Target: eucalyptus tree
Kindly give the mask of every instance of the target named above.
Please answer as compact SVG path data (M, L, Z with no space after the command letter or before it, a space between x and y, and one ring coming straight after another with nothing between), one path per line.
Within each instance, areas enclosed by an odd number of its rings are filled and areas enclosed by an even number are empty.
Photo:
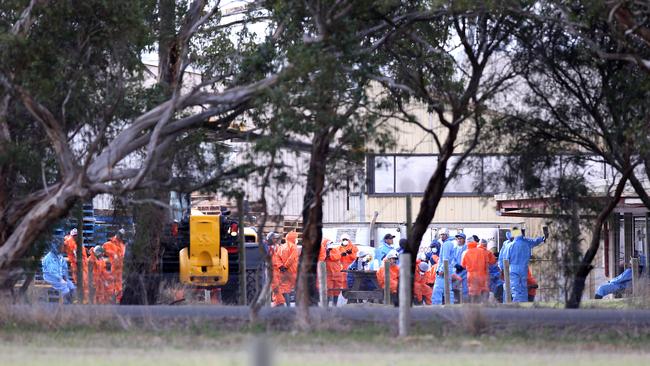
M449 2L421 4L423 13L433 14L440 9L444 10L438 17L424 21L417 20L391 38L391 42L378 50L376 56L386 63L382 74L377 74L372 78L380 83L391 93L386 103L400 111L404 123L413 124L434 141L438 154L437 164L426 185L418 213L412 228L408 234L408 243L405 251L413 256L417 254L420 242L434 216L447 186L479 145L487 118L498 118L488 114L490 102L501 92L508 87L515 74L509 63L503 61L509 51L508 47L520 25L523 18L499 3L473 4ZM415 104L423 106L438 119L434 129L427 126L409 111L409 106Z
M509 182L528 192L537 192L553 198L552 205L557 218L576 217L580 212L591 226L588 248L583 252L579 244L586 239L576 223L564 239L570 243L567 251L559 255L570 258L565 276L571 279L570 291L567 295L567 307L579 307L587 277L593 267L592 263L599 248L602 227L618 203L628 182L646 202L647 193L641 181L646 172L637 168L645 164L643 154L647 134L639 133L647 123L650 79L636 64L617 59L599 58L594 50L610 54L620 49L620 43L611 35L608 22L599 11L588 12L583 7L582 21L589 21L589 30L583 28L578 36L562 22L549 22L542 18L531 17L519 34L513 62L522 82L519 91L522 95L517 104L508 105L502 113L510 115L495 131L499 141L506 141L506 152L513 154L512 170L519 172L518 178ZM587 182L588 173L599 166L606 165L610 172L595 186L594 180ZM563 157L564 165L557 164L559 156ZM551 6L546 11L558 8Z
M190 136L188 132L207 125L216 130L226 129L244 105L261 91L275 85L286 65L276 65L262 74L224 63L223 68L231 70L226 79L206 79L195 85L183 88L186 69L194 60L189 50L194 36L221 17L219 5L197 0L187 6L174 38L177 57L167 64L173 65L173 78L167 81L172 87L171 96L154 92L142 85L146 71L141 61L142 53L152 49L158 37L154 19L155 3L148 1L120 1L116 2L90 1L79 3L34 0L30 1L6 1L0 5L2 36L0 40L0 115L2 184L0 188L0 270L7 270L49 226L65 215L75 202L102 193L121 195L133 191L164 186L174 181L150 174L166 164L165 155L176 142ZM227 28L215 28L228 33ZM225 51L217 47L214 53Z

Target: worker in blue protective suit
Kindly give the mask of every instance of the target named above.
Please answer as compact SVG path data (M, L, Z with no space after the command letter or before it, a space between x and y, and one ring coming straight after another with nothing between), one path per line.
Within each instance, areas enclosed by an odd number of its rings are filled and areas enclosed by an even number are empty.
M50 244L50 250L42 260L42 265L43 279L48 283L63 296L66 303L71 303L75 288L76 288L72 281L68 278L68 267L66 259L62 256L64 243L63 238L58 236L53 238Z
M503 262L505 259L509 260L510 266L510 283L513 302L528 302L528 288L527 284L528 272L528 265L532 252L532 248L539 245L547 239L543 236L534 239L524 237L521 230L515 227L512 231L512 241L503 247L500 253L498 262L500 270L504 271L504 266Z
M449 238L449 233L448 229L444 228L439 231L441 245L439 253L438 265L436 273L436 282L435 280L432 296L432 304L443 304L443 300L447 304L452 304L454 300L453 290L450 294L450 299L444 299L444 259L448 260L450 272L450 277L454 270L454 261L455 247L453 239ZM449 279L450 283L451 286L451 279Z
M399 240L399 246L397 250L398 254L401 254L405 252L406 247L408 243L407 239L405 239L403 238Z
M494 264L488 266L489 284L489 290L493 293L495 298L497 302L502 303L503 301L503 295L504 291L503 286L504 281L501 277L501 271L499 268L498 264ZM495 241L489 240L487 246L487 250L489 251L497 258L499 257L499 253Z
M507 245L508 245L512 243L512 235L511 231L508 231L505 233L506 239L502 244L502 249Z
M511 231L508 231L505 233L506 239L502 244L501 249L498 253L497 260L497 265L501 273L504 272L500 269L504 267L503 266L503 259L506 254L509 255L511 244L512 246L513 240ZM504 287L505 283L504 281L501 281L502 287L501 292L502 294L500 302L505 302L504 297L506 292ZM516 227L513 228L516 229Z
M462 280L459 284L459 288L454 290L454 295L457 302L459 302L462 290L462 298L464 302L469 300L468 288L467 281L467 273L466 269L461 266L462 258L468 247L466 243L466 236L463 232L456 235L457 246L454 249L454 267L455 272ZM475 240L472 236L470 240Z
M394 249L393 245L393 240L395 236L389 233L384 236L384 237L380 245L380 246L375 249L375 254L374 258L380 262L384 261L383 260L390 251Z
M436 262L434 256L438 257L440 252L441 244L439 240L438 239L434 239L429 246L425 253L426 257L426 262L431 266L433 266Z
M627 288L632 285L632 279L633 275L632 268L627 268L623 273L602 285L597 288L594 299L601 299L607 295L621 291ZM639 268L639 274L643 273L644 269L645 260L645 256L642 255L640 259Z

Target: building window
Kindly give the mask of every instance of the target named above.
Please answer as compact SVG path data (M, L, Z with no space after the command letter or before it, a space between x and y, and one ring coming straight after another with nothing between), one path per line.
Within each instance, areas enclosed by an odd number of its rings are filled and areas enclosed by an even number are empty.
M395 193L422 193L426 188L428 182L435 170L437 165L437 156L395 156Z
M370 156L368 161L369 177L369 194L422 194L438 163L438 155L402 155L396 154ZM508 157L503 155L472 155L465 160L457 172L455 177L450 180L445 189L445 195L490 195L506 192L506 182L517 186L521 178L514 172L505 176L502 174L504 169L509 173L508 162ZM608 172L615 171L601 159L593 156L562 155L556 157L554 162L544 173L547 179L557 179L563 176L579 175L584 177L586 185L591 189L599 191L609 181ZM447 175L460 157L456 155L449 159L447 169ZM647 179L645 171L642 166L637 173L639 177Z
M374 185L374 193L395 193L395 156L376 156L374 159L374 177L373 181Z

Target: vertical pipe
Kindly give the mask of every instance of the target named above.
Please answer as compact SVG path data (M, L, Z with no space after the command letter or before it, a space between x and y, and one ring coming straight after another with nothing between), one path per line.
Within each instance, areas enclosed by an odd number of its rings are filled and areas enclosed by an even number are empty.
M512 301L511 283L510 281L509 260L505 259L504 259L503 263L504 265L504 284L505 288L504 288L505 303L510 304Z
M412 300L411 288L411 255L407 253L400 254L399 283L399 337L408 337L410 321L410 312Z
M406 196L406 231L407 239L410 235L412 223L412 197L410 194Z
M605 222L603 231L604 243L604 268L605 276L609 278L610 270L610 234L611 220L611 216L609 221Z
M238 220L238 250L239 258L238 256L239 264L239 305L247 305L247 296L246 255L244 221L244 213L243 196L238 194L237 198Z
M443 262L443 268L444 290L444 304L446 305L451 304L450 298L451 298L450 274L449 271L449 261L450 260L446 259Z
M633 254L634 242L633 244L634 228L634 218L632 213L624 213L624 237L625 241L624 250L624 263L628 264L631 263L631 259Z
M390 264L389 260L385 260L384 264L383 262L384 268L384 304L388 306L391 302L390 291Z
M318 274L317 272L319 287L319 293L320 307L326 308L328 306L327 287L327 277L326 264L323 260L318 263Z
M645 218L645 229L646 229L644 254L645 256L645 268L646 276L650 277L650 212L647 212Z
M636 257L631 259L632 275L632 293L633 297L639 296L638 292L639 278L639 258L636 258Z
M612 235L612 241L611 245L613 250L612 251L612 259L610 265L612 270L610 272L611 277L615 277L619 275L619 271L618 264L620 260L620 216L617 212L612 215L612 225L611 229Z

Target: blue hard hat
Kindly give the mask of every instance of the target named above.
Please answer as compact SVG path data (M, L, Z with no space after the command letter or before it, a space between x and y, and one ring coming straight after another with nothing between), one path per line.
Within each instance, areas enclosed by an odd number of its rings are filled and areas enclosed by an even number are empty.
M461 238L466 239L466 235L463 233L459 233L454 236L457 238Z

